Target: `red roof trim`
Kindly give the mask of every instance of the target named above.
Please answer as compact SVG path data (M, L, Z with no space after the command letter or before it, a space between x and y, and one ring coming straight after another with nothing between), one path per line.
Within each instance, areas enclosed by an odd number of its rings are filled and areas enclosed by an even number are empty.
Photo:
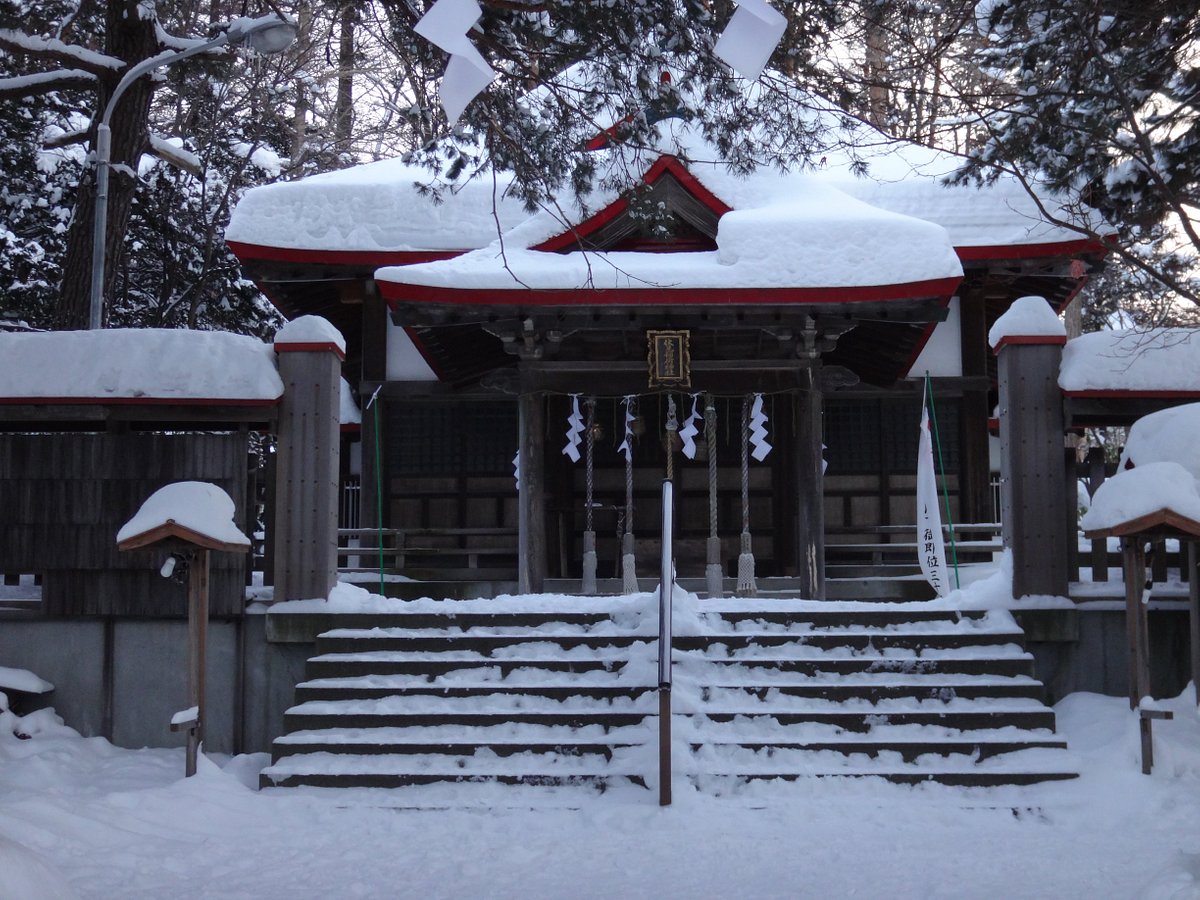
M1137 398L1185 399L1200 397L1200 389L1194 390L1151 390L1133 389L1129 390L1115 389L1097 389L1093 390L1078 390L1072 391L1066 390L1062 392L1065 397L1074 398L1108 398L1112 399Z
M346 265L362 265L374 267L415 264L453 258L469 251L465 250L432 251L428 250L410 251L372 251L281 248L235 241L227 241L227 245L240 261L255 260L283 262Z
M643 177L642 182L650 186L666 173L672 174L684 188L719 217L730 211L730 207L722 201L689 172L677 158L671 155L663 155L656 160ZM629 203L625 197L620 197L588 219L569 229L531 248L538 251L555 252L576 246L580 241L594 233L615 219L627 209Z
M1107 254L1109 250L1104 242L1088 238L1045 243L956 247L955 251L961 261L983 261L1034 258L1085 253Z
M185 406L212 406L265 407L278 405L281 398L265 399L257 398L189 398L147 397L0 397L0 405L81 405L158 406L172 405Z
M312 352L331 351L335 353L341 361L345 362L345 352L337 343L330 341L324 342L276 342L273 346L276 353L287 352Z
M404 302L459 306L579 306L583 305L622 306L664 305L674 303L685 305L759 305L873 302L933 297L946 298L952 296L961 279L956 277L889 285L836 288L673 288L647 287L605 290L590 288L533 290L521 288L503 289L462 289L381 282L381 291L392 308Z
M345 434L354 434L361 433L361 423L340 423L340 433Z
M1005 335L993 348L993 353L998 354L1005 346L1036 345L1051 345L1064 346L1067 341L1065 335Z

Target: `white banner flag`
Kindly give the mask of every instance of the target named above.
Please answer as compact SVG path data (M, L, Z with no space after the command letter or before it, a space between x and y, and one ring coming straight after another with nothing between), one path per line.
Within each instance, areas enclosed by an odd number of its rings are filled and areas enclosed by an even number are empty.
M949 591L946 569L943 535L933 455L932 440L927 407L923 404L918 453L916 499L917 505L918 529L917 540L919 561L923 575L935 590L938 597L944 597Z

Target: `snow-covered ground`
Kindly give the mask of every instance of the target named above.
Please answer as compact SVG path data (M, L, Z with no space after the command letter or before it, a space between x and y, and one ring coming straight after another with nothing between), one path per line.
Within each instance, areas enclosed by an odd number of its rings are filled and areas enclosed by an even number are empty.
M204 763L196 778L182 779L182 750L122 750L99 738L82 738L39 713L28 741L11 735L21 722L0 715L0 897L11 900L76 896L114 898L583 897L1200 898L1200 723L1190 690L1169 704L1177 718L1155 724L1156 770L1149 778L1140 774L1136 722L1123 699L1076 693L1058 705L1059 726L1077 757L1082 777L1074 781L990 791L930 786L902 787L870 780L811 780L792 785L759 783L731 796L712 797L677 784L674 806L662 810L649 792L638 790L556 797L575 808L398 810L371 803L372 794L283 789L258 793L252 788L265 754Z

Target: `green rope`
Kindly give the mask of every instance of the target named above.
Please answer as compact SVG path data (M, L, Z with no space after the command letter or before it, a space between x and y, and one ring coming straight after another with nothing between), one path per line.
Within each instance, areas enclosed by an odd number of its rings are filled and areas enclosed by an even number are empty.
M956 589L961 589L956 549L955 535L946 483L945 468L937 422L935 406L930 375L927 370L925 377L925 388L930 412L931 426L938 457L938 467L941 473L942 485L942 493L944 501L946 517L950 540L952 561L955 575Z
M371 400L373 406L374 426L376 493L379 571L380 579L380 596L386 596L385 589L383 527L383 501L380 432L379 405L376 401L378 390Z

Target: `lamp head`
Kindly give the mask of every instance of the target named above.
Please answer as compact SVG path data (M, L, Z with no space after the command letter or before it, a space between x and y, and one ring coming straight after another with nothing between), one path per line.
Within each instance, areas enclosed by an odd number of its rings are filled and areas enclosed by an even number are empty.
M244 17L230 22L227 34L231 44L242 44L257 52L265 54L276 54L288 48L295 39L297 32L295 24L274 13L256 18Z

